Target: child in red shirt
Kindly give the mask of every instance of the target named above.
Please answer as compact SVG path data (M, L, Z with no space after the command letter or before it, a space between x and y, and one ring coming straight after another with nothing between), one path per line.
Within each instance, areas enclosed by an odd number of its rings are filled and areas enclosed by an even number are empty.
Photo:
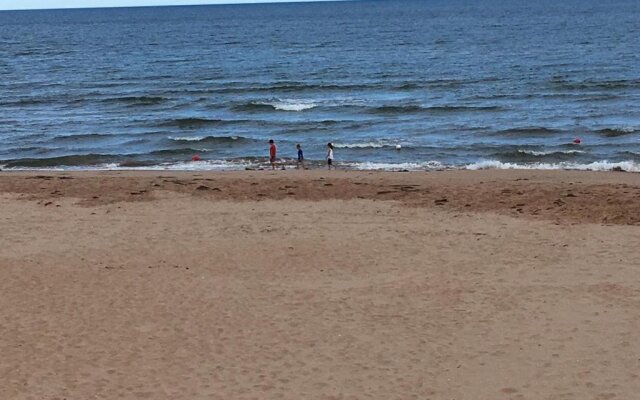
M270 147L269 145L270 162L273 170L275 170L276 163L276 159L277 149L274 140L269 140Z

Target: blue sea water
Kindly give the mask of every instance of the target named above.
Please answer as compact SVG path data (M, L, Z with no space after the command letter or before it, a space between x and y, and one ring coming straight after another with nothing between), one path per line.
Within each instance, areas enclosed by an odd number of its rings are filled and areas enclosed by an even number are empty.
M268 139L276 140L281 158L295 158L295 143L301 143L308 159L322 161L326 142L334 142L337 162L348 168L416 169L433 168L575 168L640 170L640 2L633 0L596 1L404 0L347 2L0 12L0 166L6 168L147 168L208 169L257 167L266 161ZM195 152L203 161L189 162ZM576 136L582 139L581 145L570 144Z

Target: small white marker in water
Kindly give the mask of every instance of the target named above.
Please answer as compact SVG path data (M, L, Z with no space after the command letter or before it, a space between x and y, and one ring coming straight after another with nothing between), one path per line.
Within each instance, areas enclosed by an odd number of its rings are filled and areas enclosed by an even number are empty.
M395 146L396 150L401 150L402 146L399 144L398 144Z

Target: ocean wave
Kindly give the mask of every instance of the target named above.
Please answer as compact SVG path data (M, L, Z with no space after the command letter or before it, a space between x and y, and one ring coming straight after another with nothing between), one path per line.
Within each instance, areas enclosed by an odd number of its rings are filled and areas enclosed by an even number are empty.
M567 155L582 154L587 152L583 150L572 150L560 151L556 150L546 151L524 150L520 149L522 150L518 150L518 153L522 154L526 154L536 156L543 156L558 155L562 154Z
M617 170L631 172L640 172L640 163L632 161L610 162L605 160L588 163L562 162L556 163L517 163L503 162L496 160L485 160L467 165L463 168L471 170L496 169L515 169L538 170L578 170L601 171L613 171Z
M29 97L29 98L10 99L6 100L0 101L0 106L28 106L45 104L50 103L54 101L54 99L50 98Z
M419 84L414 82L405 82L400 84L399 84L394 88L395 90L404 91L409 91L419 89L423 86Z
M145 154L142 154L142 156L158 156L165 157L163 156L191 155L196 154L202 152L207 152L211 150L204 148L197 148L185 147L183 148L167 149L155 150ZM136 155L141 157L141 154Z
M550 136L559 134L564 133L563 131L556 129L544 127L538 127L535 126L531 127L525 127L511 128L498 131L494 133L500 136L518 136L516 137L525 136Z
M257 164L250 162L219 160L204 160L195 162L189 161L173 163L169 163L141 166L137 166L130 167L120 164L109 169L145 170L164 170L187 171L214 171L237 170L243 170L247 168L256 167Z
M4 166L7 168L48 168L64 166L94 166L111 162L120 157L116 156L103 154L84 154L82 155L71 155L46 158L28 158L9 160L4 160Z
M384 106L369 108L368 112L372 114L410 114L423 112L426 110L422 106L414 105L406 105L402 106Z
M284 93L307 92L325 91L334 92L347 92L378 89L382 86L378 84L317 84L297 82L291 82L275 83L267 85L261 84L249 84L245 82L229 82L226 87L212 89L211 92L215 93L232 94L259 93Z
M312 109L320 105L316 102L300 100L300 101L292 101L284 101L262 102L254 101L238 105L232 107L232 111L249 112L272 111L293 111L298 112Z
M607 137L615 137L627 135L636 133L640 132L640 129L635 127L617 127L613 128L608 128L597 130L596 133L602 136Z
M7 160L0 162L0 167L15 170L180 170L188 171L203 170L242 170L248 168L259 168L267 166L267 160L263 157L249 157L226 160L179 161L161 162L150 160L140 160L118 156L99 154L66 156L44 159L33 159ZM540 162L528 163L506 162L495 160L484 160L465 165L449 165L433 160L422 162L402 162L396 163L374 162L340 162L341 167L357 170L412 171L451 169L483 170L490 169L554 170L616 171L640 172L640 162L630 161L611 162L606 160L587 163L566 162L550 163ZM310 164L320 168L323 162L310 160Z
M356 143L333 143L334 147L338 148L353 149L366 149L385 148L389 147L390 148L395 148L397 145L406 146L399 142L394 142L387 140L376 140L376 141Z
M40 48L35 48L20 50L15 52L13 56L25 56L38 55L55 56L69 54L71 54L75 51L71 50L65 50L57 48L45 47Z
M471 79L440 79L424 81L419 84L422 87L436 88L445 89L450 89L462 87L468 85L473 85L486 82L495 82L501 79L497 77L483 77L485 78Z
M302 132L308 132L312 131L316 132L323 131L334 131L335 125L343 123L343 129L358 129L359 124L351 123L348 121L306 121L304 122L297 122L279 125L277 128L282 134L298 134Z
M542 150L520 149L515 150L508 150L494 153L491 155L503 161L520 162L527 162L543 160L561 161L570 160L587 153L585 150Z
M396 171L410 171L427 170L442 169L446 167L443 164L437 161L428 161L424 162L416 162L394 163L368 162L354 162L341 164L353 169L360 170L373 170Z
M282 123L278 124L277 129L282 129L282 133L298 133L302 131L314 130L315 131L330 131L339 127L339 129L350 130L355 130L370 127L381 123L375 119L363 120L342 120L338 119L336 120L311 120L299 121L283 124Z
M617 154L620 157L630 157L635 160L640 160L640 151L634 151L626 150L628 151L624 151Z
M49 152L51 149L47 147L33 146L28 146L24 147L14 147L4 148L0 150L0 154L7 154L7 155L19 153L34 153L39 154L37 153L43 154Z
M598 95L588 94L590 95L585 95L575 100L576 102L585 103L602 102L614 100L618 100L623 98L623 96L618 94L602 94Z
M560 162L575 161L584 155L588 155L588 151L575 149L567 150L544 150L522 149L515 150L507 150L495 152L489 156L503 162L520 163L551 162Z
M33 166L29 165L12 166L4 165L0 165L0 167L15 170L28 170L39 171L43 170L52 171L103 171L126 170L153 171L167 170L176 171L224 171L241 170L258 167L255 163L249 162L218 160L206 160L195 162L191 161L162 163L142 161L105 162L89 165L82 164L78 165Z
M144 137L137 138L133 137L135 138L126 141L122 143L122 146L129 146L143 144L149 143L149 140L144 138Z
M557 79L551 82L555 86L561 89L578 91L599 90L613 90L631 88L636 88L640 87L640 79L618 80L600 80L602 81L595 80L573 81L569 81L561 79Z
M405 82L398 83L393 88L397 90L409 90L427 88L450 88L448 89L460 87L467 85L472 85L489 82L495 82L501 79L497 77L484 77L486 78L470 79L445 79L423 80L403 81Z
M318 106L317 104L313 103L286 103L282 102L280 103L276 103L271 105L277 110L286 111L302 111L312 109Z
M117 163L104 164L100 166L108 169L125 168L139 168L150 167L152 168L158 165L158 161L144 160L127 160Z
M367 112L374 114L406 114L427 113L431 113L435 114L440 113L458 113L479 112L500 111L502 108L498 106L454 106L456 105L434 106L406 105L389 105L387 106L382 106L370 108Z
M237 143L252 140L241 136L180 136L174 137L170 136L168 139L175 142L197 142L218 143L222 144L227 143Z
M208 126L217 126L227 124L234 121L228 121L217 119L210 119L194 117L189 117L187 118L179 118L166 120L158 124L158 126L163 127L176 127L182 129L193 129Z
M129 106L147 106L160 104L169 100L168 98L159 96L124 96L120 97L115 97L103 99L102 98L101 102L108 103L121 103L125 104Z
M4 167L10 169L31 168L48 169L53 168L76 167L83 167L87 169L95 169L95 167L106 164L133 163L143 163L149 165L154 165L159 163L162 158L166 159L179 158L187 160L194 154L202 153L210 151L206 149L187 147L188 148L166 149L157 150L146 153L118 154L105 154L95 153L36 158L25 158L4 160L0 160Z
M285 93L326 91L327 92L348 92L377 90L385 88L390 88L394 90L413 90L427 87L434 88L452 88L462 86L468 84L480 83L489 80L452 80L408 81L393 83L381 83L378 79L370 82L354 83L325 83L291 82L255 83L243 81L227 82L221 87L206 89L207 93L239 94L252 93Z
M191 137L169 137L168 139L175 141L182 142L201 141L207 138L205 137L207 136L193 136Z
M115 135L96 133L89 133L85 134L78 134L66 135L54 136L51 140L55 142L66 142L75 141L90 140L90 141L103 139L112 137Z

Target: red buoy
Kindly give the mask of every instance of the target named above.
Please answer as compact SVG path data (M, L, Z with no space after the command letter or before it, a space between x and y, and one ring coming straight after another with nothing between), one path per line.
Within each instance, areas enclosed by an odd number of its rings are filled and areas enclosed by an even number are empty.
M574 144L581 144L581 139L576 137L573 141Z
M197 155L193 155L192 157L192 161L200 161L200 159L199 155L195 154Z

